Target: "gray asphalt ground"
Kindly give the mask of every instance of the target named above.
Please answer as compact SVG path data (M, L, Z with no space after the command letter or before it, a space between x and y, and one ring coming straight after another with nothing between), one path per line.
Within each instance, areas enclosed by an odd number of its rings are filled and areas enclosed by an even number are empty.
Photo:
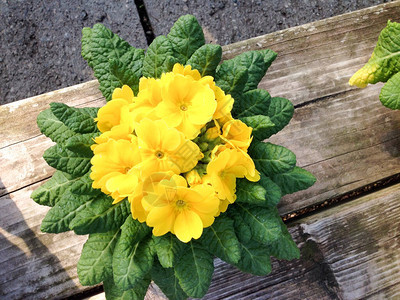
M0 0L0 105L94 79L92 72L80 55L80 47L81 29L99 22L103 23L134 46L143 48L147 45L145 36L134 0L72 0ZM297 0L244 1L236 0L204 1L175 0L167 1L144 0L151 24L155 35L166 34L179 16L190 13L196 16L204 29L207 41L224 45L290 27L299 25L390 1L388 0L359 0L355 1L337 0Z

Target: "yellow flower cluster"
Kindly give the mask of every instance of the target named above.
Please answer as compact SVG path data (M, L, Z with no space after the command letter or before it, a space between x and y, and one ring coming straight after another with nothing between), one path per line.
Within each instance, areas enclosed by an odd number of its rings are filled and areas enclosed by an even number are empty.
M116 203L128 197L133 217L153 228L153 235L160 236L172 231L183 242L199 238L204 228L210 226L221 212L225 212L228 206L236 200L236 179L245 177L252 181L258 181L260 177L252 159L246 152L252 140L252 129L242 122L232 118L231 111L234 99L216 86L212 76L201 77L199 72L188 66L176 64L171 72L162 74L160 79L141 77L137 96L128 86L115 89L111 100L99 110L96 120L98 128L103 133L96 139L92 149L94 153L92 160L91 176L94 188L98 188L113 198Z

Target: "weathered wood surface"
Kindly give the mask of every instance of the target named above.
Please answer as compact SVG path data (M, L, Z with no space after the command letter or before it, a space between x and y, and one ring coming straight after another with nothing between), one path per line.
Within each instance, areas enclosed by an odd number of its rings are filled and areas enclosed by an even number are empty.
M391 3L272 34L229 46L224 48L226 58L247 50L263 47L278 51L280 55L260 85L270 91L273 96L287 96L298 106L291 124L270 141L285 145L296 153L300 165L315 173L319 181L311 190L284 198L280 207L281 213L290 212L344 193L383 178L400 172L399 143L400 129L400 117L398 113L383 108L378 101L379 86L370 87L366 90L351 89L347 84L348 78L365 62L372 51L378 35L388 19L398 20L400 13L400 1ZM64 297L86 289L77 283L76 264L85 237L79 237L70 233L55 235L39 233L40 223L48 209L35 204L29 197L36 184L49 177L53 171L45 165L40 155L52 143L41 135L36 126L36 115L53 101L62 102L78 106L98 106L103 101L95 81L0 107L0 179L0 267L0 298L5 296L10 299L31 297L43 298ZM272 275L263 279L247 275L240 275L225 265L218 265L215 276L222 277L219 286L213 286L209 294L211 298L219 298L218 292L228 291L241 281L230 296L251 294L255 297L286 297L299 295L294 287L302 287L307 298L325 298L341 292L327 290L316 280L324 274L319 267L325 263L323 250L320 257L312 256L311 260L319 259L317 265L299 262L274 262L276 269ZM300 244L304 242L295 229L293 234ZM270 289L261 289L260 282L264 282ZM253 294L258 287L261 294Z

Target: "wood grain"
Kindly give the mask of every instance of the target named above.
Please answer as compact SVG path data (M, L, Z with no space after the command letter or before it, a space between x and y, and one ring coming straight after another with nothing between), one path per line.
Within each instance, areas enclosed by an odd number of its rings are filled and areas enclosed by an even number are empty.
M396 19L400 14L400 1L375 7L283 31L224 47L225 58L256 48L271 48L281 54L259 86L270 91L273 96L289 97L297 106L293 120L288 127L272 138L271 142L281 144L296 152L299 164L314 173L319 182L310 190L285 197L280 205L280 213L289 212L347 192L369 183L400 172L399 143L400 116L380 105L378 98L380 86L373 86L363 90L349 88L347 79L369 58L379 32L389 18ZM98 89L98 83L93 81L87 83L6 105L0 107L0 216L0 298L12 299L65 297L86 289L79 284L76 274L76 263L85 238L68 233L56 235L44 234L39 231L40 223L48 209L35 204L29 197L32 190L54 171L41 159L42 152L53 143L39 133L36 124L36 115L54 101L67 103L74 106L98 106L104 103ZM323 219L308 219L291 229L291 233L307 255L300 260L287 263L274 261L274 273L265 278L243 275L223 263L216 261L217 268L208 297L216 299L223 295L228 299L247 298L295 298L327 299L341 295L345 298L363 294L366 298L376 295L397 296L399 292L395 282L388 280L397 260L391 245L372 252L369 260L374 261L374 254L380 259L382 280L373 272L370 280L377 280L382 287L357 283L357 277L364 279L363 274L356 273L357 268L368 268L368 260L349 266L348 272L354 272L354 278L335 264L336 259L344 264L350 262L342 245L352 245L358 233L351 231L348 237L335 238L334 231L329 232L329 241L317 232L341 227L328 215L317 214ZM365 216L358 214L361 223L363 216L371 222L382 212L367 211ZM361 239L354 247L354 260L363 256L365 252L356 252L365 243ZM353 283L355 290L346 284L346 280ZM326 218L330 223L318 223ZM385 273L384 266L391 268ZM362 221L362 226L370 225Z

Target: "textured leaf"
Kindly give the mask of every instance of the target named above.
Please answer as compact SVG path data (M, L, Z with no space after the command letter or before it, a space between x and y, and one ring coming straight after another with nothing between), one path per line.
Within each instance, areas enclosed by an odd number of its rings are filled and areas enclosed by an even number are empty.
M264 54L258 51L248 51L239 55L232 59L235 65L246 68L248 71L248 78L243 90L243 93L257 88L258 84L266 73L268 67L265 63L264 58Z
M71 222L70 226L76 233L81 235L90 233L101 232L105 232L119 228L123 224L130 213L130 206L128 200L126 199L116 204L112 205L112 198L105 195L101 195L96 200L89 203L85 210L80 211Z
M60 199L63 194L77 179L74 179L70 174L59 171L56 171L50 179L45 183L39 187L31 194L31 198L37 203L41 205L54 206Z
M271 272L271 266L270 255L268 252L268 248L264 245L258 243L254 241L250 241L247 243L240 243L242 256L238 263L234 265L244 272L250 273L254 275L261 276L265 276Z
M121 289L116 286L112 279L104 281L104 287L106 298L108 300L142 300L144 299L151 281L150 276L147 276L135 284L134 288L125 291Z
M69 190L67 190L53 208L49 210L42 222L41 229L42 232L53 233L58 233L65 232L71 230L69 225L71 221L75 218L76 214L83 210L87 208L94 196L86 195L78 195L74 194Z
M233 220L226 216L222 215L215 219L215 222L209 227L204 229L201 239L202 244L212 253L216 256L229 263L233 264L238 262L240 258L240 246L233 227Z
M236 188L237 202L247 203L260 206L266 206L266 189L261 185L259 183L251 182L244 178L240 178L236 180Z
M215 77L215 81L218 86L227 94L231 94L235 99L242 93L248 78L248 72L246 68L235 65L232 60L228 60L223 62L222 64L218 66Z
M240 118L240 120L250 127L253 127L252 134L255 140L261 141L269 137L269 131L267 131L275 126L268 116L260 115L255 115L253 116L252 116Z
M251 233L250 227L245 221L241 213L241 210L237 207L236 203L229 208L227 212L229 217L234 221L234 228L236 235L241 243L247 243L251 240L252 236L252 231Z
M300 252L296 244L293 240L285 225L279 215L277 208L274 208L274 213L276 217L280 224L281 232L278 239L271 241L268 245L268 252L272 255L279 259L291 260L292 259L300 259Z
M93 152L90 147L92 145L95 143L94 140L96 137L100 135L100 132L95 132L97 133L77 134L75 135L70 138L66 141L65 146L68 150L79 153L83 154L88 157L89 157L93 156Z
M279 238L281 232L280 223L280 218L275 216L274 212L269 209L264 208L256 206L252 206L244 204L238 202L236 203L238 212L242 217L245 223L247 223L250 229L252 234L252 238L256 241L263 244L267 244Z
M379 36L377 44L368 62L352 76L349 82L350 85L355 85L359 87L366 87L368 83L386 82L392 76L400 71L400 23L392 22L388 20L387 27L382 30Z
M100 89L107 101L111 100L114 89L123 85L120 80L111 73L110 68L110 60L120 60L123 64L122 58L127 53L133 51L131 46L125 41L112 32L102 24L94 24L90 38L90 50L91 52L89 64L93 67L95 77L98 78L100 85Z
M267 70L275 59L276 59L277 55L277 53L269 49L265 49L261 50L256 50L259 52L263 55L266 71L265 69L266 72Z
M37 120L37 124L40 130L45 136L49 137L52 141L57 143L62 144L69 138L75 135L75 133L62 123L51 111L51 109L47 109L38 114Z
M283 195L290 194L302 190L306 189L312 186L316 182L316 178L309 172L299 167L295 167L293 170L283 173L279 174L275 174L272 178L275 183L279 186L281 190Z
M58 145L54 145L45 151L43 157L48 164L54 168L61 171L68 173L74 177L78 177L83 175L88 172L91 166L90 164L90 160L93 154L90 156L86 153L79 153L73 152Z
M136 95L138 92L139 81L140 77L132 70L126 65L119 60L115 59L111 59L109 62L110 69L110 73L114 78L118 80L118 84L119 86L128 85Z
M170 71L171 65L170 59L172 58L173 52L171 44L169 40L164 36L159 36L153 40L153 41L149 46L145 55L143 63L143 76L149 77L160 78L162 73Z
M159 262L155 261L152 268L151 272L151 276L155 283L170 300L182 300L188 297L182 289L179 284L179 280L175 275L174 268L165 268L161 266Z
M283 173L289 171L295 167L296 161L296 155L285 147L269 143L264 143L260 142L253 145L249 148L249 152L251 157L252 157L257 169L269 177L273 176L275 174Z
M175 257L179 257L179 255L184 247L185 244L178 240L175 235L168 233L160 237L153 236L155 249L159 261L164 268L169 268L174 267Z
M140 241L151 233L151 228L146 225L146 223L142 223L137 220L133 219L131 215L129 216L128 216L124 223L121 227L121 238L125 239L129 239L131 243L135 243Z
M77 268L79 280L82 285L94 285L99 283L108 279L112 279L112 261L113 251L120 234L118 229L104 233L95 233L90 235L86 243L84 244L81 256L78 262Z
M396 110L400 109L400 72L390 78L386 84L383 87L380 94L379 98L383 105L391 109Z
M174 57L176 57L181 64L186 64L187 61L197 49L204 45L205 41L203 31L197 20L194 16L190 15L184 15L179 18L172 27L169 34L167 36L170 41L174 51Z
M58 103L54 102L50 104L51 110L56 117L68 127L68 128L77 133L89 133L98 132L97 126L94 120L97 114L98 108L78 108L70 107L63 103Z
M129 69L136 75L139 79L142 75L143 60L145 55L145 53L144 49L139 49L132 47L128 49L128 51L121 56L120 61Z
M152 241L150 237L141 241L133 242L132 241L129 235L126 234L120 237L115 247L113 255L113 273L115 285L119 288L125 290L132 288L146 276L150 271L153 264L153 260Z
M90 67L93 67L92 62L91 43L92 32L92 28L86 27L85 26L82 30L81 49L81 54L83 58L87 61Z
M233 114L236 118L246 117L256 115L263 115L268 114L268 110L271 102L271 96L267 91L259 89L255 89L247 92L243 94L240 98L235 99L234 105L232 110Z
M294 107L292 103L287 99L279 97L273 97L269 106L267 115L269 116L272 122L275 126L266 130L264 134L268 137L278 132L284 128L290 121L293 115L294 111Z
M71 192L78 195L92 195L96 196L100 194L102 190L92 188L92 185L93 181L90 177L90 173L87 173L81 177L75 182L72 184L71 188Z
M280 187L269 178L261 174L261 178L259 182L257 183L260 184L266 191L266 205L270 207L271 206L276 206L279 202L282 196L282 193Z
M209 287L214 269L213 258L211 254L202 248L201 248L193 242L188 242L188 250L183 253L179 260L175 262L175 272L183 291L190 297L199 298L203 297L206 293Z
M187 64L192 66L193 69L197 69L200 73L202 77L209 75L214 77L216 69L221 60L222 56L222 50L221 46L213 44L206 44L197 49L190 58L187 62Z

